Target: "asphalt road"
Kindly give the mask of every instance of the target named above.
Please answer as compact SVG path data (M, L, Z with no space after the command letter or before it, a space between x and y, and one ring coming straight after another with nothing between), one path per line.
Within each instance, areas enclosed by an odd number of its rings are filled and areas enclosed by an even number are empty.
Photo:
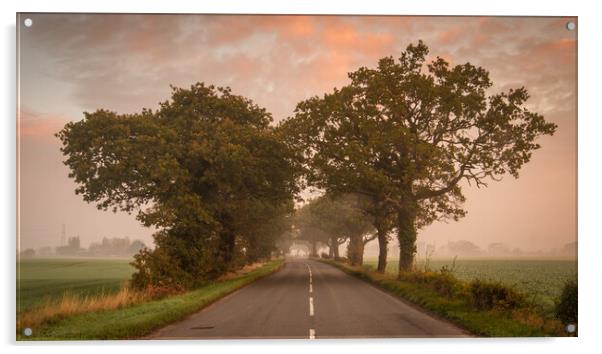
M466 332L447 322L433 317L415 307L400 300L361 280L355 278L329 265L305 259L289 259L279 272L255 282L222 299L180 322L172 324L153 333L150 339L204 339L291 338L386 338L401 337L460 337L469 336Z

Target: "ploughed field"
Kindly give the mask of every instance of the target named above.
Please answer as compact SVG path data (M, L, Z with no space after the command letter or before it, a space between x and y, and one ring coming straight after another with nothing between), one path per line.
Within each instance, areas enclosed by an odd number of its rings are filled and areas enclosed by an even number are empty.
M577 261L573 259L558 259L534 258L530 259L520 258L509 259L489 258L456 259L454 264L454 260L450 258L437 258L429 260L419 259L415 262L418 270L425 270L425 266L432 271L438 271L443 267L453 268L453 275L461 280L468 281L475 279L497 281L513 287L520 292L526 295L529 300L542 307L544 311L549 313L553 311L555 301L559 296L566 281L577 279ZM398 261L392 260L387 263L387 272L397 273ZM376 269L377 259L367 259L364 264Z
M73 258L50 258L46 259L23 259L17 266L17 311L20 313L28 310L47 301L55 301L61 298L66 292L72 295L83 296L94 296L100 294L117 292L123 283L129 279L134 270L129 264L130 259L95 259Z

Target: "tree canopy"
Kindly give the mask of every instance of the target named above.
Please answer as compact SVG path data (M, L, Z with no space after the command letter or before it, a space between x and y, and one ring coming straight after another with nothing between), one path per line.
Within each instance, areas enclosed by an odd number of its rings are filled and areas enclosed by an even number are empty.
M271 124L271 115L248 99L232 94L230 89L196 83L188 89L173 88L171 100L163 102L157 111L145 110L136 114L119 114L105 110L87 113L82 121L68 123L58 135L63 144L62 151L66 158L65 163L71 170L70 175L78 185L76 193L104 210L134 212L144 225L161 229L155 236L156 249L142 251L135 264L139 271L135 279L144 284L157 281L174 282L189 286L221 274L242 261L250 261L270 253L278 235L286 230L286 215L292 212L294 194L298 191L293 161L295 153L287 148Z
M297 211L295 225L300 231L299 239L304 239L314 243L320 242L330 247L330 256L339 257L339 246L348 241L350 245L348 249L348 256L352 262L361 264L363 253L363 245L374 237L368 234L373 233L373 227L368 216L361 207L361 196L345 195L334 196L327 194L311 200Z
M465 181L478 187L486 186L489 180L498 181L506 173L518 178L520 168L530 160L533 151L539 148L536 137L554 134L556 126L524 106L529 97L525 87L490 94L492 84L487 70L468 63L452 66L440 56L427 64L428 47L420 41L408 46L398 59L387 57L380 59L376 68L363 67L349 74L350 84L320 97L313 97L298 104L295 115L282 124L293 144L303 148L307 183L331 192L360 193L373 198L384 215L389 215L388 207L394 211L400 250L400 270L410 269L415 251L416 230L437 220L462 218L466 213L462 206L465 199L459 182Z
M428 47L421 41L410 45L396 58L381 58L375 68L362 67L349 74L349 85L298 103L293 115L275 127L270 114L247 98L233 94L230 89L198 83L187 89L173 88L171 99L161 103L157 110L143 109L140 113L123 114L101 109L84 115L84 120L68 123L58 134L71 176L77 184L76 193L100 209L134 213L143 225L156 227L155 249L143 249L135 258L134 285L191 287L245 264L288 249L295 229L314 246L313 255L319 242L330 246L332 255L337 257L339 244L348 241L348 254L352 264L362 264L364 244L377 237L379 245L378 271L385 271L389 234L395 230L399 244L399 271L410 270L416 250L417 230L437 220L457 220L465 215L463 183L482 188L508 174L518 179L520 169L540 147L536 138L554 133L557 127L526 107L529 95L524 86L495 93L487 70L469 63L454 65L439 57L427 63ZM326 192L322 197L312 200L293 215L295 201L304 187L316 187Z

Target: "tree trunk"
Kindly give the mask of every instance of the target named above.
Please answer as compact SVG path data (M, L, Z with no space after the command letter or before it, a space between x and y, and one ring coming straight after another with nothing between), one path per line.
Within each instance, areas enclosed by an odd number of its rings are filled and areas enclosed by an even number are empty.
M340 258L339 251L339 246L338 239L335 239L334 246L334 253L333 255L334 259L338 259Z
M377 268L377 272L384 273L386 268L387 250L388 242L387 233L381 225L377 229L379 249L378 263Z
M415 253L416 253L416 242L417 232L415 224L416 214L414 210L408 209L398 210L398 237L400 254L399 255L399 273L406 271L411 271L413 266Z
M317 243L315 240L311 242L311 256L313 257L317 257Z
M353 236L349 238L348 251L348 257L349 261L352 266L358 266L363 264L363 260L364 244L363 240L362 235L357 236Z
M340 258L339 257L339 248L338 237L334 236L331 236L330 241L330 245L329 256L334 259Z
M231 230L224 230L221 235L220 246L221 259L223 260L223 265L225 269L229 269L234 258L235 247L236 237L235 233Z

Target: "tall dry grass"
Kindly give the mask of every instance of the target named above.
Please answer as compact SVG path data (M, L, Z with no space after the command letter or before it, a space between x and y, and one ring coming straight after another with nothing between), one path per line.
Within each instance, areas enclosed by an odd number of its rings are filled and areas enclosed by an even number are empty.
M34 328L45 322L49 322L73 315L104 310L111 310L129 306L149 300L152 295L145 291L137 291L132 289L127 286L122 286L118 292L109 294L104 294L92 296L80 296L65 292L60 300L52 300L48 299L42 304L18 316L17 325L19 329L26 328Z
M119 291L115 293L103 294L97 294L89 296L84 296L73 294L67 291L63 295L59 300L53 299L46 299L38 306L19 315L17 319L17 328L19 331L25 328L35 328L42 324L59 320L69 316L85 313L106 310L112 310L126 307L148 301L175 295L183 292L183 289L175 288L172 286L150 286L143 290L135 290L129 287L127 282L124 282ZM218 281L224 281L236 278L248 273L267 263L265 262L257 262L245 266L237 271L226 274L218 279Z

